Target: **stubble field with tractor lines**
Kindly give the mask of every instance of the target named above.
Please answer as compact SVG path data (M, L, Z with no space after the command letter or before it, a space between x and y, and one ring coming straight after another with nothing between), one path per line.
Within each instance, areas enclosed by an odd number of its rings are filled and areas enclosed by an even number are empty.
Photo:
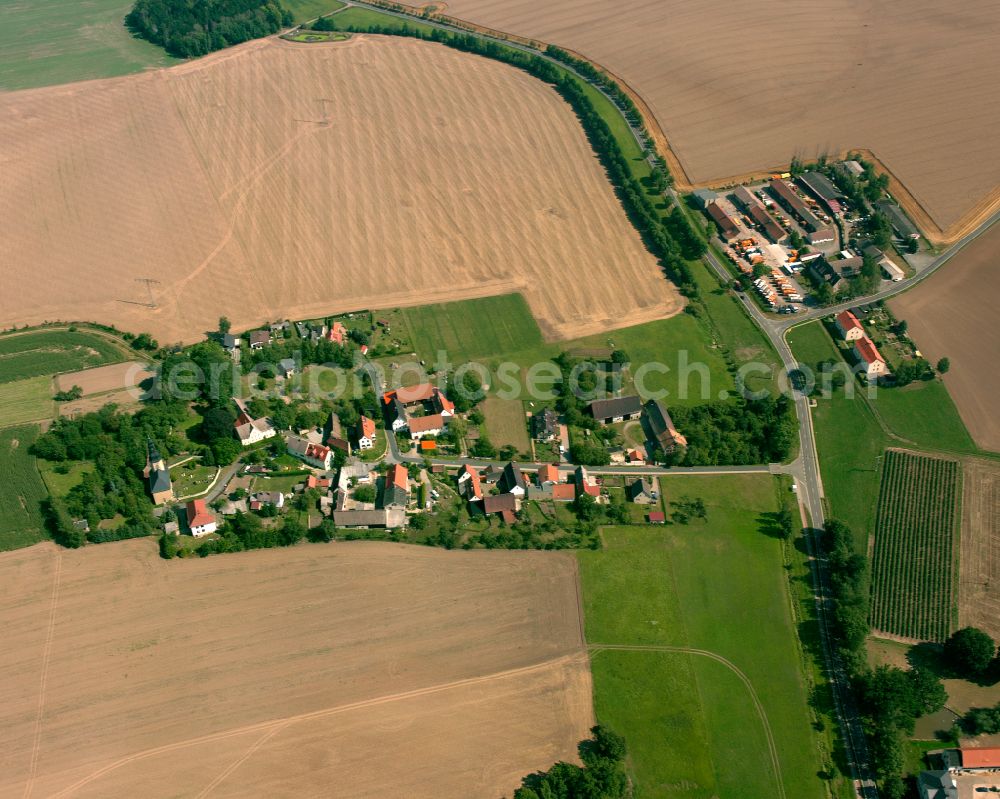
M0 582L7 598L0 613L6 644L0 657L0 796L262 796L322 794L417 797L510 795L525 774L576 757L576 746L593 724L590 677L581 631L574 559L568 554L529 552L464 552L370 542L307 545L203 559L161 560L151 539L64 550L48 544L0 555Z
M669 316L683 305L628 221L573 112L551 87L514 68L424 42L357 35L345 43L299 45L272 39L256 41L157 73L0 95L0 157L7 161L0 199L10 231L4 259L20 277L0 299L0 324L27 324L49 319L98 319L127 330L148 331L162 342L199 340L225 314L237 330L280 317L295 319L367 307L393 307L521 291L548 338L562 338Z
M600 0L450 0L447 15L571 49L601 64L633 88L651 109L690 182L700 184L786 166L794 154L805 158L857 148L871 151L905 187L917 205L909 209L935 235L950 238L1000 204L1000 155L990 144L990 133L1000 122L1000 105L983 103L1000 80L1000 62L994 52L1000 29L1000 6L989 0L975 0L945 9L935 0L892 0L876 4L847 0L824 4L737 0L710 14L703 5L675 0L628 0L614 4Z

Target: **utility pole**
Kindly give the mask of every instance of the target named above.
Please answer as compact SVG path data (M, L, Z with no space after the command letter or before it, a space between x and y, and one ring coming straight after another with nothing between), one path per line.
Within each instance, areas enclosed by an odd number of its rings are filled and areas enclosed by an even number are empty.
M145 284L147 288L149 298L149 302L146 304L148 308L154 309L158 307L155 301L152 288L153 284L160 284L160 281L150 278L137 278L136 281Z

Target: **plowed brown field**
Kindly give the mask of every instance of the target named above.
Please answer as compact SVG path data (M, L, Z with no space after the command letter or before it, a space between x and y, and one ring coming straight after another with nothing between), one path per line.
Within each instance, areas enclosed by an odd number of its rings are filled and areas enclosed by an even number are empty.
M806 157L853 148L868 148L901 181L939 227L947 229L982 211L1000 187L1000 153L993 144L993 132L1000 124L1000 103L992 102L1000 76L996 47L1000 31L1000 5L993 0L977 0L944 6L937 0L834 0L830 3L736 0L715 6L681 0L547 0L449 0L445 13L476 23L570 48L598 62L626 81L648 103L692 183L702 183L788 164L793 153Z
M915 288L890 301L889 305L896 317L907 321L910 335L922 352L933 363L942 357L950 358L951 369L944 378L964 422L976 443L984 449L1000 453L1000 420L996 412L997 398L1000 394L1000 373L994 366L996 355L1000 350L1000 285L997 280L997 266L1000 261L1000 222L959 252L946 266Z
M974 626L985 630L995 639L1000 637L1000 466L993 462L970 458L963 466L963 516L962 520L959 585L959 627Z
M381 37L356 37L344 43L299 45L272 39L254 42L184 65L150 74L0 95L0 216L3 226L1 326L53 319L94 319L132 330L148 330L162 341L197 340L225 314L237 330L280 317L298 318L368 307L388 307L522 291L548 337L569 337L678 313L681 301L631 227L569 106L549 86L511 67L428 43Z
M510 795L524 774L574 756L592 721L590 670L581 633L574 558L561 553L455 552L387 544L334 544L166 562L159 559L154 541L144 540L66 551L47 544L0 555L0 624L5 636L0 662L0 796L119 796L396 796L419 797Z

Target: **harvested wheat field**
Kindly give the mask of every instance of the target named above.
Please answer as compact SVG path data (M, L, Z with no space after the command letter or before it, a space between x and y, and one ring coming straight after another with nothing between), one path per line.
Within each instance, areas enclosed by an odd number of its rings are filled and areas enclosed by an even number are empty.
M122 390L133 390L137 398L142 395L141 383L157 374L146 364L134 360L72 372L62 373L54 378L57 391L68 391L74 386L79 386L84 396Z
M314 796L494 797L511 794L523 775L576 755L576 746L593 723L589 667L582 638L573 556L536 552L455 552L390 544L338 543L164 562L150 539L66 550L47 544L0 555L0 626L5 632L0 669L0 795L37 797Z
M1000 373L993 365L1000 348L1000 284L997 280L997 268L1000 263L1000 224L996 224L960 251L946 266L915 288L889 301L890 308L898 318L907 320L910 336L932 364L942 357L950 358L951 368L944 379L966 426L978 446L989 451L1000 452L1000 421L996 413L996 402L1000 392Z
M257 41L164 71L0 95L0 218L4 219L3 293L0 297L0 326L54 319L94 319L169 341L198 341L225 314L237 330L278 318L302 318L369 307L390 307L522 291L548 337L569 337L678 313L683 303L631 226L569 106L550 87L522 72L490 60L415 40L361 36L342 43L299 45L273 39Z
M963 466L963 503L959 583L959 627L976 626L989 632L995 639L1000 638L1000 465L991 461L968 459Z
M889 0L879 3L845 0L824 3L735 0L716 7L679 0L548 0L448 0L446 14L570 48L599 63L626 81L650 107L691 183L702 184L788 164L793 153L804 157L856 148L869 149L901 181L947 238L1000 197L1000 157L992 134L1000 123L1000 104L992 102L1000 76L996 47L1000 32L1000 5L993 0L977 0L944 6L937 0Z

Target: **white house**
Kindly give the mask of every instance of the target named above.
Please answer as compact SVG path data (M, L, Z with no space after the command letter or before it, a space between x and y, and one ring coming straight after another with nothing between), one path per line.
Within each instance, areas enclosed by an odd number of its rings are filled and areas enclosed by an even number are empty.
M276 431L266 419L253 419L248 422L236 425L235 430L238 439L243 446L248 446L258 442L276 436Z
M244 402L237 398L233 398L238 410L238 416L234 424L235 434L242 445L247 446L275 436L276 432L272 425L265 419L254 419L249 413Z
M329 470L332 464L332 450L327 446L309 441L297 436L289 436L287 443L288 452L314 468Z
M842 338L846 341L855 341L866 337L864 329L857 317L850 310L846 310L836 315L835 320L837 328Z
M189 502L186 507L188 525L192 535L198 537L214 533L217 529L217 525L215 517L207 508L205 501L201 499L197 499Z
M513 462L508 462L504 468L498 484L498 488L501 493L508 493L520 498L525 497L527 490L527 484L522 472L518 465Z
M409 431L411 439L417 440L427 436L437 436L441 434L446 426L445 417L441 414L434 414L426 416L408 418L406 426Z
M258 330L256 331L252 331L249 335L249 340L250 348L256 350L262 349L262 348L270 343L270 332L262 330Z
M855 341L854 352L866 370L866 376L869 381L875 380L889 373L886 363L871 340L866 336Z
M362 415L359 420L357 434L357 446L359 450L365 450L374 448L376 440L376 428L374 420L368 417Z
M254 510L258 509L264 505L273 505L279 509L283 508L285 503L285 495L279 491L264 491L256 493L252 496L249 509Z

